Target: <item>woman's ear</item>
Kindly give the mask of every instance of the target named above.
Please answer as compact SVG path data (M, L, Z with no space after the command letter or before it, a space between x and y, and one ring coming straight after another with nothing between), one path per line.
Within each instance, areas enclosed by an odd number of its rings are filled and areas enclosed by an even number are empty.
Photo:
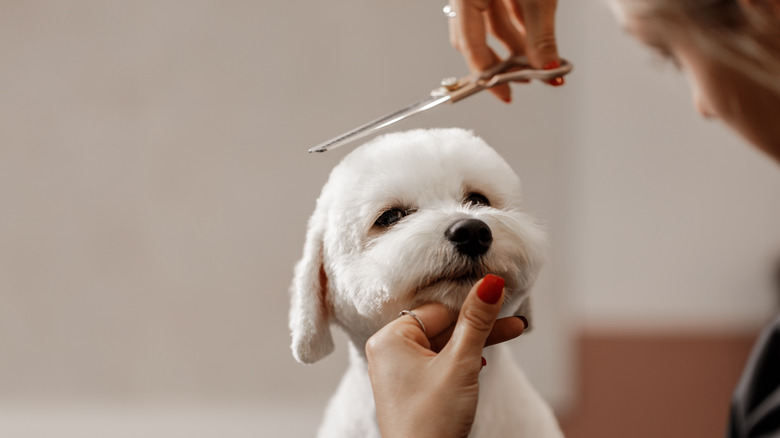
M313 363L324 357L333 351L334 347L330 327L329 307L327 297L327 287L328 279L324 268L323 257L323 229L316 213L310 218L303 256L296 266L294 278L291 288L292 298L289 325L292 336L292 353L296 360L303 363Z

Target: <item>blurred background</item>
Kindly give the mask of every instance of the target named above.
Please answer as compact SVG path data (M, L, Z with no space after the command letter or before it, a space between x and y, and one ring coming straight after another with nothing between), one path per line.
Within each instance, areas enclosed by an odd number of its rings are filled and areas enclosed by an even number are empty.
M292 267L301 253L307 219L330 170L350 149L309 156L307 148L422 97L444 77L467 73L462 59L450 46L441 2L332 0L328 2L0 0L0 437L204 437L313 436L325 406L346 365L346 340L339 336L335 353L315 365L298 365L290 355L287 317ZM512 343L518 360L557 413L569 437L697 437L723 434L729 396L760 327L777 311L777 285L772 281L780 258L780 168L717 123L704 121L693 110L684 76L655 59L620 29L602 1L560 0L557 23L560 53L576 65L563 88L534 84L514 87L514 103L508 106L484 94L398 124L397 129L456 126L472 129L501 153L523 179L527 209L548 226L552 255L535 289L537 330Z

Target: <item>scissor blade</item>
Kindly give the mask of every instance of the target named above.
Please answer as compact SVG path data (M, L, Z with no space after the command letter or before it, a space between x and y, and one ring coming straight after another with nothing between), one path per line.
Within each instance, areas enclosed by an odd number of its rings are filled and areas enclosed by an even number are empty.
M371 134L379 130L416 114L444 103L452 99L449 94L432 96L416 103L370 122L352 130L310 149L309 152L324 152L338 147Z

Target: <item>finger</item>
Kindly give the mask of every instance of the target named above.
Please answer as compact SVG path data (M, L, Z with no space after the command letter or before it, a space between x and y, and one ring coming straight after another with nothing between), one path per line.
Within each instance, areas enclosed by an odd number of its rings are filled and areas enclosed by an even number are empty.
M496 320L492 330L488 336L484 346L494 345L505 342L516 338L521 335L527 326L525 322L518 317L514 316Z
M491 33L500 41L509 52L510 56L521 55L525 53L525 38L521 30L512 19L512 17L504 2L498 0L493 2L493 6L486 13Z
M411 310L420 321L409 315L405 315L398 318L395 322L413 327L428 338L433 338L437 336L454 323L456 318L456 314L448 309L441 303L428 303ZM420 322L424 325L425 329L421 327Z
M519 0L520 10L515 10L525 27L526 33L526 53L532 66L536 68L544 68L554 61L559 61L555 31L555 22L556 0Z
M512 17L503 0L498 0L493 2L493 6L485 13L488 21L491 33L502 43L509 53L509 56L516 56L525 54L525 39L522 28ZM518 80L517 82L527 83L531 80Z
M455 46L463 55L472 74L478 74L500 62L500 57L487 45L487 18L484 13L492 2L469 2L462 0L453 0L452 4L457 15L453 20L455 24L451 24L450 30L455 33ZM511 102L511 91L508 84L502 84L488 90L495 96L507 103Z
M527 327L527 323L516 316L497 319L485 343L485 347L505 342L513 339L521 335ZM440 352L450 339L455 327L453 324L435 337L429 339L430 343L430 349L435 352Z
M502 101L506 103L511 103L511 89L509 84L505 83L490 88L489 91L496 97Z
M491 93L498 98L506 103L511 103L511 89L508 83L504 83L492 87L488 89ZM501 62L501 60L497 54L490 48L488 48L490 59L492 59L488 66L483 69L473 72L479 76L482 72L482 71L490 68Z
M489 275L480 281L472 288L461 309L452 337L442 351L442 354L446 352L455 358L468 362L478 363L477 358L481 357L482 350L493 327L503 302L503 290L504 280L500 277Z
M455 327L454 320L453 324L436 336L429 339L430 343L430 349L437 353L441 351L444 348L451 337Z
M491 32L504 46L508 51L510 56L524 55L525 38L521 28L512 18L506 6L503 1L494 1L494 7L487 12L487 16ZM527 83L531 81L525 79L513 81L518 82Z
M484 4L474 4L477 2L468 2L461 0L453 0L456 16L453 20L457 22L457 28L459 49L463 54L472 73L479 73L488 68L496 63L496 58L487 43L487 30L485 20L483 13L488 6Z
M416 351L430 352L431 345L426 333L438 334L452 324L454 319L452 313L443 305L439 303L429 303L412 310L420 322L411 315L402 315L387 324L370 338L366 344L366 354L373 356L385 354L389 351L397 352L402 351L408 352L410 347ZM421 325L421 321L425 328L424 330Z

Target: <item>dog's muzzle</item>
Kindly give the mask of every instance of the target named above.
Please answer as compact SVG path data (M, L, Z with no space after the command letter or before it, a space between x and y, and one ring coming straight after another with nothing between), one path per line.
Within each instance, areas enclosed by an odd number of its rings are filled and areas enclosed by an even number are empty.
M478 219L470 218L456 221L444 232L445 236L455 247L458 252L470 257L477 257L487 252L493 240L491 230L486 223Z

